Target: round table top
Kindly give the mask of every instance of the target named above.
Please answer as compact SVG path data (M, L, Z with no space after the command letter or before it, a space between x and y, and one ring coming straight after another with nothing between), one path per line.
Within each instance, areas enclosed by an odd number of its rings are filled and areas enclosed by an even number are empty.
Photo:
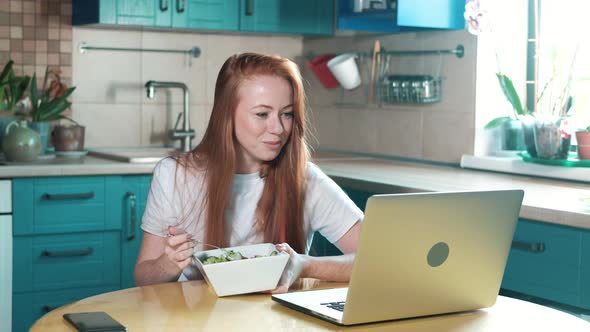
M128 289L102 294L84 299L54 310L45 315L34 324L31 331L77 331L61 317L66 313L79 312L104 311L132 331L226 331L230 330L245 331L257 330L280 331L320 331L343 330L366 331L451 331L460 332L509 331L532 331L539 332L548 331L590 332L590 323L572 315L554 309L515 299L499 296L495 305L490 308L461 313L343 327L303 314L272 301L270 294L251 294L218 298L210 287L203 281L190 281L169 283ZM307 279L299 282L298 289L345 287L345 284L325 283Z

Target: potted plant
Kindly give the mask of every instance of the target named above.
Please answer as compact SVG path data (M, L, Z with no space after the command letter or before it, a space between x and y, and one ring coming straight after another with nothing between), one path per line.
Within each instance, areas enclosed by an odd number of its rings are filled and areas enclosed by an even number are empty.
M16 120L15 113L29 85L30 80L30 76L15 76L13 69L13 62L11 59L4 67L0 75L0 100L1 104L0 111L0 147L6 125L12 121Z
M491 129L502 126L503 129L512 127L515 122L522 125L522 135L527 151L531 156L549 159L562 158L569 148L569 135L572 133L565 130L567 122L564 120L572 106L573 99L570 94L571 90L572 76L577 50L569 64L569 69L556 65L556 56L544 57L551 60L552 70L540 75L536 70L533 84L535 88L534 102L530 110L522 103L512 81L502 70L498 49L496 46L495 51L496 66L497 70L496 75L501 89L512 110L512 114L492 119L484 128ZM468 0L465 6L464 16L466 20L469 32L476 35L486 32L493 32L491 14L485 6L493 3L492 1L474 0ZM540 50L535 50L535 68L539 67ZM553 45L552 54L554 55L559 53ZM534 21L538 26L538 20ZM538 31L537 25L534 31Z
M576 132L576 136L578 152L578 158L581 160L589 160L590 158L590 126L589 126L583 130L580 130Z
M33 75L30 87L31 108L29 113L32 123L32 127L36 129L40 134L43 142L43 146L42 150L45 152L49 137L49 128L50 122L66 119L71 122L76 126L80 126L72 119L62 114L72 105L67 99L74 91L76 87L68 87L61 80L61 70L51 70L47 67L45 73L42 89L38 90L36 79L36 75ZM48 79L50 81L48 86Z

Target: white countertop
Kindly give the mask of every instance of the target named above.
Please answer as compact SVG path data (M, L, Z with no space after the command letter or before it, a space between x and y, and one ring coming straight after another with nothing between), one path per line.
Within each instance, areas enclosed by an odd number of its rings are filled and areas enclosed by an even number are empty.
M590 229L590 185L586 184L516 175L501 174L483 171L463 169L458 167L433 165L421 163L389 160L331 153L319 153L314 161L329 176L352 181L363 185L365 189L383 192L416 191L452 191L519 188L525 191L521 217L534 220L582 228ZM58 158L26 164L13 164L0 166L0 178L8 178L42 176L108 175L117 174L150 174L156 164L135 164L113 161L90 156L79 160L70 160Z

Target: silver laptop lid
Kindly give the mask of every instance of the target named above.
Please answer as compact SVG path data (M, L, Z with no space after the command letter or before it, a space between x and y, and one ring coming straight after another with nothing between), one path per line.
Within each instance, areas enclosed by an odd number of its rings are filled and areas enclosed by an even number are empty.
M369 198L342 320L344 325L471 310L490 306L494 304L499 290L524 194L523 190L505 190L499 191L420 193L414 194L376 195Z

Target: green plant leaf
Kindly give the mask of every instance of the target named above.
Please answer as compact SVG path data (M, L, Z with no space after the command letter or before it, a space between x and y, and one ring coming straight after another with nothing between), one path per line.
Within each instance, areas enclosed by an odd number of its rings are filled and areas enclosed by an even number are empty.
M523 107L519 96L514 87L513 83L510 78L505 75L500 73L495 73L498 79L502 90L505 96L512 106L515 113L515 115L525 115L526 113Z
M485 129L492 129L497 127L505 123L506 122L513 120L511 117L500 117L493 119L484 126Z
M32 121L39 121L38 116L39 118L39 102L38 98L39 92L37 86L36 73L34 73L32 78L31 81L30 93L31 103L31 113Z
M12 67L14 62L13 60L10 60L4 67L1 73L0 74L0 83L5 83L9 81L11 75L9 74L13 73Z

